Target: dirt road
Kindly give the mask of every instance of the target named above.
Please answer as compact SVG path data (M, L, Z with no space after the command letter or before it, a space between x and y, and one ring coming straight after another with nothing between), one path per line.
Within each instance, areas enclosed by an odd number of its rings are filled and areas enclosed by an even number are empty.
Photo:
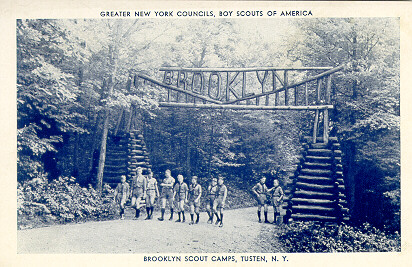
M228 253L247 253L284 252L273 234L280 227L270 224L258 223L256 217L256 207L224 211L224 227L220 228L215 225L207 224L207 213L201 213L200 222L196 225L189 225L190 215L186 214L186 223L182 223L166 220L162 222L157 220L159 214L155 212L153 220L144 220L145 214L139 220L132 220L132 210L126 210L126 220L120 220L62 225L26 230L21 230L17 232L18 242L18 253ZM167 220L170 215L166 213Z

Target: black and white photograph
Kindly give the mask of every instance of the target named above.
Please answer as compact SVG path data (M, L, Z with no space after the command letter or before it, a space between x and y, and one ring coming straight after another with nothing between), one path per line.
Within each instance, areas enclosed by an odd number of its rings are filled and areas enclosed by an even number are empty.
M51 254L140 254L138 265L176 263L199 264L278 264L286 266L295 255L316 255L333 253L348 256L364 252L391 255L405 251L401 205L401 18L394 16L357 16L333 17L317 16L316 10L277 7L268 3L267 9L249 5L244 8L173 8L98 9L90 18L74 16L40 18L28 16L15 17L15 89L15 107L16 170L15 183L17 192L16 219L16 255Z

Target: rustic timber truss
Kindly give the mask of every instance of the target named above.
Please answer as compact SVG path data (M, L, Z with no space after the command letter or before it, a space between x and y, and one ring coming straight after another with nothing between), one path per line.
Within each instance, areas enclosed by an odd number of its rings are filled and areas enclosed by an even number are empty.
M160 69L163 73L163 81L161 82L142 74L135 76L156 85L167 89L167 98L160 102L159 107L173 107L244 110L314 110L315 114L312 140L314 144L318 140L319 122L320 115L323 114L323 131L322 138L323 142L327 142L329 135L329 117L328 110L334 108L331 101L331 92L332 74L343 69L343 65L336 67L308 67L286 68L267 67L245 68L193 68L165 67Z

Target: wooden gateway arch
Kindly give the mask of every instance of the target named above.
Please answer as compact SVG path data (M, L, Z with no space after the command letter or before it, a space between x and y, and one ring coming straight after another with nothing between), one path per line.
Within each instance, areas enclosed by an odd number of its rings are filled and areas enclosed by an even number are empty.
M285 68L267 67L245 68L194 68L164 67L159 69L163 74L163 81L159 81L143 74L137 74L134 78L134 86L138 84L137 80L142 79L152 85L167 89L166 97L158 104L161 107L220 109L249 110L273 110L314 111L313 130L311 136L304 136L302 153L295 172L288 187L284 205L286 212L285 221L296 220L341 221L349 219L345 190L340 145L337 138L329 136L329 110L334 108L331 100L332 96L332 75L343 69L343 65L336 67L307 67ZM144 143L134 140L131 146L141 144L140 148L144 148ZM131 148L128 152L137 152Z

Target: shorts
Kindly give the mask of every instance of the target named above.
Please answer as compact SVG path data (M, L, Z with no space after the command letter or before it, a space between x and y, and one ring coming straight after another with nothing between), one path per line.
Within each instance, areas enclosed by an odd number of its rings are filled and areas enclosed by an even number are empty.
M133 190L132 197L136 198L137 199L142 198L143 196L143 188L137 187L136 186Z
M206 200L207 205L210 205L208 206L213 207L214 203L215 197L211 196L208 196Z
M216 198L214 201L214 207L219 208L223 208L224 204L223 202L223 198Z
M277 211L275 212L280 212L280 208L283 202L283 200L278 201L277 199L279 198L277 197L273 198L272 199L272 204L274 208Z
M147 190L146 199L146 205L151 205L151 203L154 203L156 195L156 191L154 190Z
M259 194L259 198L258 196L257 199L259 205L263 205L268 204L267 198L265 194Z
M195 207L200 207L200 200L198 201L194 201L196 200L192 199L189 201L189 205L193 205Z
M116 201L119 205L124 206L126 202L126 197L125 195L123 196L118 196L116 197Z
M171 200L173 197L173 190L171 189L162 189L161 196L161 198L168 199L166 200Z
M175 199L177 202L182 201L186 200L185 199L185 195L182 195L176 194Z

